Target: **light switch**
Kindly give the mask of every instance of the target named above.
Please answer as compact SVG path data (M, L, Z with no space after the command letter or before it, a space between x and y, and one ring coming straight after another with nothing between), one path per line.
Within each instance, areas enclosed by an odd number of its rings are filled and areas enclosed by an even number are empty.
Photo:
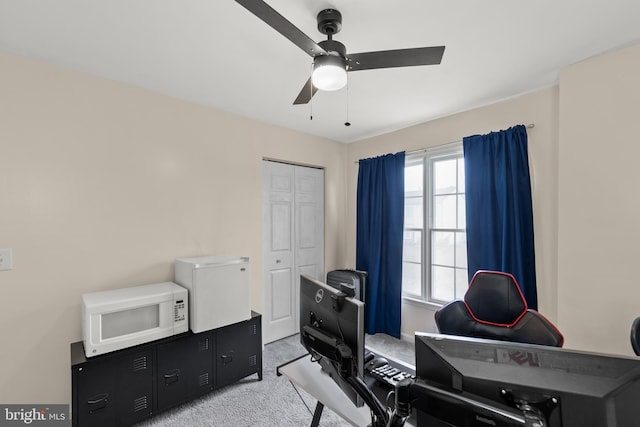
M0 271L3 270L11 270L12 268L12 250L11 248L8 248L4 249L0 249Z

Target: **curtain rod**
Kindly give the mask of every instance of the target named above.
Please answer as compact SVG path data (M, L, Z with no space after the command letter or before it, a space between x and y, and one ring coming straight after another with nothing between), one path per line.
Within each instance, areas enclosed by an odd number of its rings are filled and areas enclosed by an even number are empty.
M451 144L459 143L461 141L459 140L457 141L453 141L446 144L443 144L439 146L434 147L424 148L408 151L405 152L406 155L409 155L427 151L429 148L433 148L445 146ZM531 123L527 125L526 126L527 130L535 127L535 123Z
M427 150L431 148L442 147L451 144L459 143L461 141L459 140L457 141L453 141L448 143L433 147L417 149L405 152L405 155L409 155L427 151ZM527 129L531 129L535 127L535 123L531 123L527 125L526 126ZM358 164L360 160L357 160L353 162L357 164Z

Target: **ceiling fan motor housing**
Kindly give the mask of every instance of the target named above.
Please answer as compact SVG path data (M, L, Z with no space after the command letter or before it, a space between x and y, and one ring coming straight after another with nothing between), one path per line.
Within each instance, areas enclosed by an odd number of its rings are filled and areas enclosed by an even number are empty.
M337 10L333 9L326 9L319 12L317 16L318 28L321 33L329 36L330 37L340 31L342 26L342 17L341 13Z
M329 55L333 55L340 56L346 59L346 47L341 43L337 41L333 40L326 40L318 43L318 45L324 49Z

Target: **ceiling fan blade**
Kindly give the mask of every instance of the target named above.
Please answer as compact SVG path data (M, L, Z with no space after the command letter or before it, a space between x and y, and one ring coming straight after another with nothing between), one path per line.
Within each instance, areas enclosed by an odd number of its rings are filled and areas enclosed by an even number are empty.
M235 0L237 2L284 36L308 54L313 57L320 54L328 53L315 42L289 21L268 5L263 0Z
M353 71L373 69L412 66L427 65L435 65L440 64L445 50L445 46L414 48L383 51L348 54L348 71Z
M312 83L310 78L309 78L295 100L294 101L293 105L307 104L315 94L318 90Z

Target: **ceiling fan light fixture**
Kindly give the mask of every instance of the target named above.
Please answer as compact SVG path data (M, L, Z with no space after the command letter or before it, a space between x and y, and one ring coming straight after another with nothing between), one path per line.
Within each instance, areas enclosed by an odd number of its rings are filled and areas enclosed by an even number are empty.
M311 79L313 84L317 89L327 91L334 91L343 88L347 82L346 60L342 57L338 55L330 55L315 56L313 70Z

